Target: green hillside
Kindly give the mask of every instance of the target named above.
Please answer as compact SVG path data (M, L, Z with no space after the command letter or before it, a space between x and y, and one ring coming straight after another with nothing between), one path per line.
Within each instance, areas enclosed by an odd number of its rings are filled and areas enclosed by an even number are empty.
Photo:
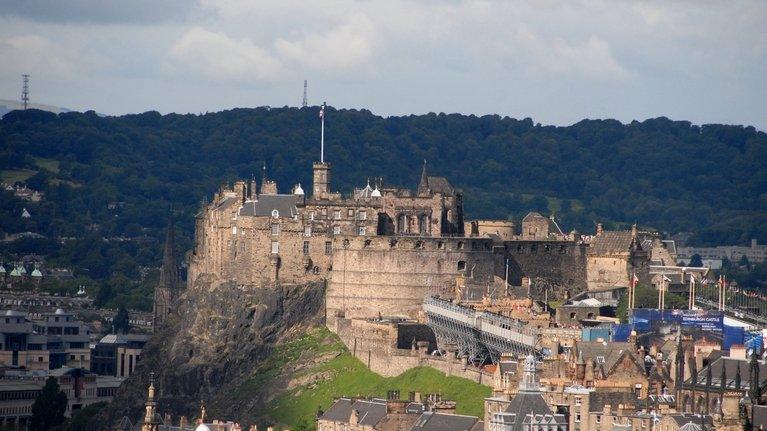
M399 390L403 397L411 391L425 393L441 393L444 399L457 401L457 413L481 417L483 413L483 400L491 394L490 388L469 380L446 375L429 367L414 368L394 378L384 378L368 370L361 361L353 357L336 336L322 326L280 346L261 364L252 378L244 382L232 391L234 401L246 400L262 388L271 388L281 394L268 402L258 414L262 423L276 423L288 426L292 430L313 429L313 422L318 409L327 409L335 397L348 396L366 396L385 397L388 390Z

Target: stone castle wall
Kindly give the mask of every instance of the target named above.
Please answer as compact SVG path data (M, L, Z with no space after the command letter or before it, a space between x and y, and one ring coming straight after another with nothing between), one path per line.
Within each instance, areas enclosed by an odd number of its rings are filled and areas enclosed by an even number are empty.
M429 238L396 236L390 237L356 238L335 238L333 246L332 272L326 298L328 320L338 315L350 318L369 318L381 315L416 319L420 312L423 299L429 292L453 291L457 274L473 275L473 279L491 281L495 272L493 254L492 240L477 238Z
M497 247L496 260L497 276L505 277L505 259L509 259L509 282L513 285L522 285L522 277L528 277L532 280L531 295L536 299L543 300L547 288L549 299L565 299L586 289L587 253L588 246L574 241L525 241L520 240L504 242L502 247Z

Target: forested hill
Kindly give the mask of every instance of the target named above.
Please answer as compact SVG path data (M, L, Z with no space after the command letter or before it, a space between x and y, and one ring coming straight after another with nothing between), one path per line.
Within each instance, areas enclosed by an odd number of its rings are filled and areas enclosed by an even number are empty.
M564 230L594 231L593 222L633 223L671 233L690 231L696 244L746 244L751 237L767 242L767 134L746 126L698 125L661 118L625 124L612 120L585 120L568 127L541 126L528 119L518 120L506 117L433 114L383 118L364 111L326 109L326 159L333 164L333 188L345 192L364 184L368 177L383 177L386 184L415 187L425 158L431 175L444 175L464 191L467 218L517 218L530 210L555 214ZM94 112L54 114L35 110L10 112L0 122L0 170L7 181L23 181L47 194L39 205L2 196L0 207L0 235L23 231L38 232L49 237L135 237L143 235L159 238L171 203L187 246L192 233L192 217L204 196L210 196L222 181L259 176L263 162L284 193L298 181L307 187L311 181L311 163L319 157L319 120L317 107L239 109L202 115L161 115L155 112L115 117L98 117ZM132 258L143 265L159 257L158 251L138 250ZM26 222L18 216L26 205L34 217ZM108 203L124 203L110 209Z

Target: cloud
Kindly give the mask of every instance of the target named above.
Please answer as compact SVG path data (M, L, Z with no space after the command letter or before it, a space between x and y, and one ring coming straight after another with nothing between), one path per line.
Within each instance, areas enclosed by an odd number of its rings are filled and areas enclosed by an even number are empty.
M197 26L188 31L170 47L170 57L179 65L209 77L226 78L246 81L255 79L262 80L268 80L277 77L281 70L281 63L265 50L255 44L247 38L235 40L222 33L214 32Z
M20 18L33 21L60 23L85 23L108 24L120 23L143 24L152 24L170 20L183 20L196 6L198 0L3 0L0 10L0 16Z
M373 21L363 14L355 14L345 22L333 28L326 32L310 34L298 40L290 41L281 38L276 40L275 45L278 52L287 59L301 63L316 69L325 70L337 70L346 71L368 64L374 56L376 41L376 29Z
M0 56L3 60L4 65L2 71L3 75L16 77L20 74L25 73L35 74L39 71L44 73L48 76L54 76L60 79L76 78L76 66L71 52L66 48L58 45L45 37L33 34L8 37L0 40Z

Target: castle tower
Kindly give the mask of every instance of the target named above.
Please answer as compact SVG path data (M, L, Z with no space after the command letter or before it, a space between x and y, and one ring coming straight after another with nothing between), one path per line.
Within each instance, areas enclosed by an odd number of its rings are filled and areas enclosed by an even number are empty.
M154 292L153 323L155 329L159 328L165 321L167 316L175 312L180 291L181 286L177 262L175 256L174 227L171 215L166 232L166 239L164 247L163 262L160 272L160 278Z
M141 431L159 431L160 422L156 412L156 408L154 380L154 373L150 373L150 384L148 390L148 396L145 405L145 414L142 425Z
M322 162L313 162L313 191L312 198L316 200L327 199L330 192L330 186L331 168L330 163Z

